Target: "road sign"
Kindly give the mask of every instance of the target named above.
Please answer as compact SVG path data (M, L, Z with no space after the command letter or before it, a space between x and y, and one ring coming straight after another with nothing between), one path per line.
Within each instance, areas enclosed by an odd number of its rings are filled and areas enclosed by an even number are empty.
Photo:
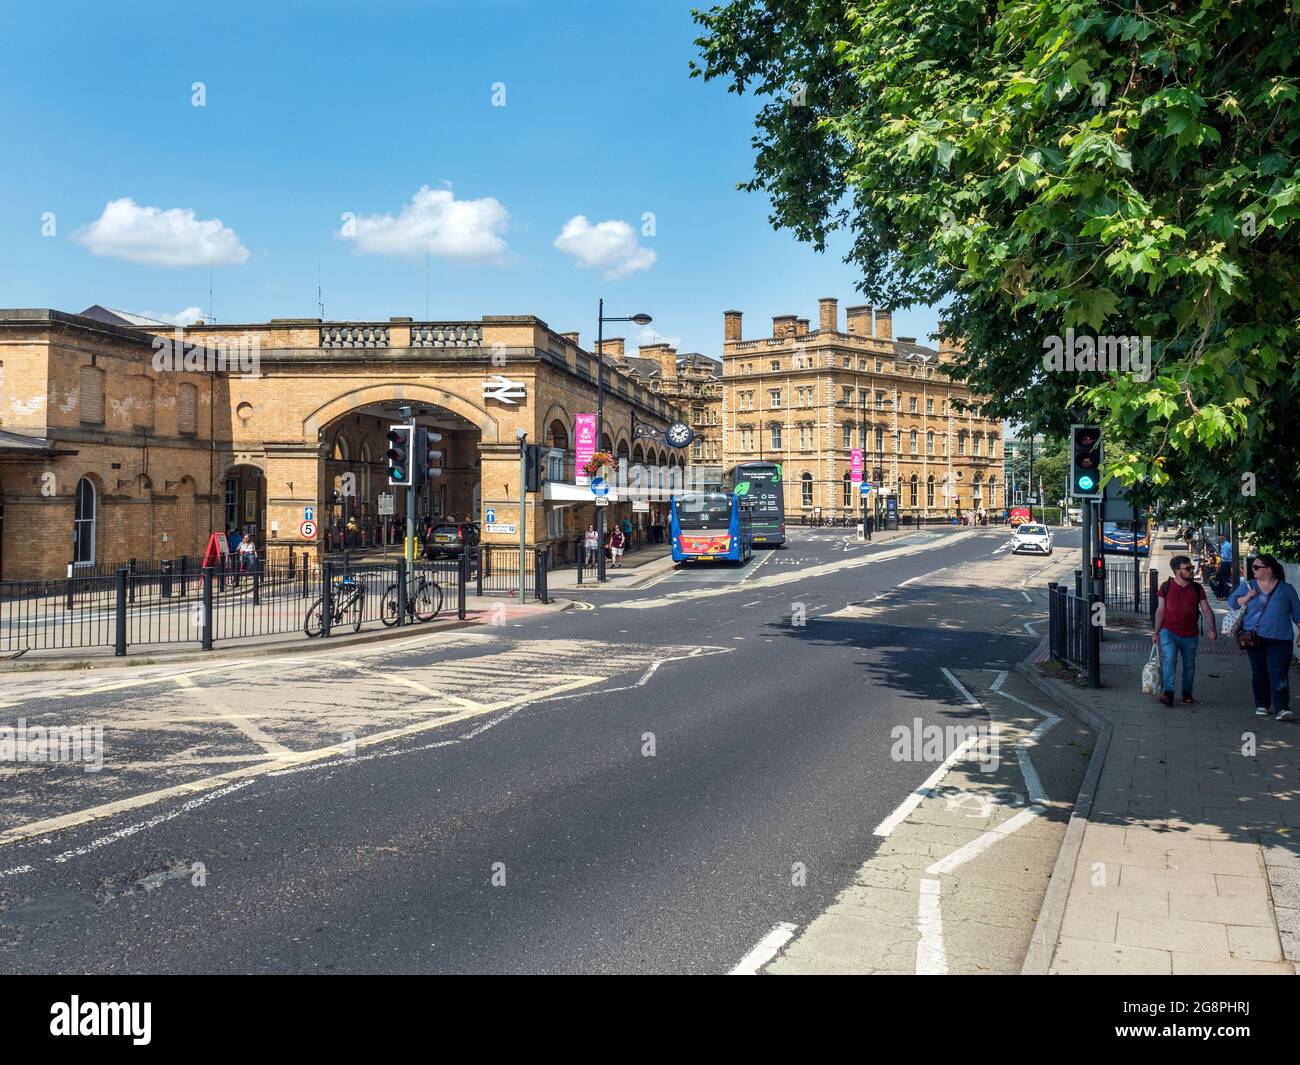
M391 493L380 493L378 496L378 516L395 516L395 495Z
M600 496L595 499L595 505L598 507L605 507L609 506L609 502L608 498L604 496Z
M602 477L596 477L591 480L590 488L594 495L598 497L607 497L610 490L608 483Z
M498 524L486 524L487 532L495 534L515 534L518 526L514 523L500 523Z
M303 509L304 513L303 518L306 521L314 521L314 506L305 506Z
M496 523L496 512L494 508L488 508L484 514L484 520L486 524L492 525Z
M299 527L300 535L305 539L314 539L316 535L316 525L314 521L310 520L304 520Z
M864 496L869 495L873 490L873 485L868 482L863 482L860 487L860 494Z

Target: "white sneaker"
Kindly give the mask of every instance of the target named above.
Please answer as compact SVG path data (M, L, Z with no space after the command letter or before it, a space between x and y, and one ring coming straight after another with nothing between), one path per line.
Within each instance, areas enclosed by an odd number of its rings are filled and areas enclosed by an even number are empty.
M1265 717L1269 716L1270 712L1268 708L1264 707L1256 707L1255 712L1256 716L1261 716Z
M1294 718L1294 713L1289 708L1278 712L1274 720L1280 721L1293 720Z

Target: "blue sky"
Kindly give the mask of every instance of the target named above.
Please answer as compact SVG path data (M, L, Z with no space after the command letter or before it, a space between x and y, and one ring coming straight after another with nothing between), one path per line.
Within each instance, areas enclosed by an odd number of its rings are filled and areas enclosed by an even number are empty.
M0 67L0 136L9 151L0 178L0 306L80 310L94 303L162 316L208 307L211 271L215 318L228 323L316 315L318 261L327 318L375 319L427 313L434 321L530 312L592 345L598 296L611 314L651 313L658 333L688 350L719 353L724 309L744 310L746 336L769 335L771 315L792 313L815 320L820 295L856 303L855 272L841 261L842 246L821 256L768 225L766 198L734 189L751 171L752 101L687 76L697 34L688 5L671 0L492 0L377 3L67 3L12 6L6 16L6 63ZM895 335L925 336L935 330L935 313L922 308L895 314ZM193 107L193 83L204 83L205 106ZM606 330L645 343L634 326ZM642 233L646 212L654 215L654 235ZM52 211L56 235L41 233Z

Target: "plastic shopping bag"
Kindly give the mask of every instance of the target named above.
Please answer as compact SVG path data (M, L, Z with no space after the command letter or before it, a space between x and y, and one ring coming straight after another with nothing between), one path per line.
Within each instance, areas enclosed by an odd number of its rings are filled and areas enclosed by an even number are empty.
M1143 668L1141 678L1141 686L1143 694L1160 694L1162 690L1162 679L1157 647L1153 645L1149 659Z
M1230 609L1224 616L1222 626L1222 635L1228 638L1234 638L1240 630L1245 611L1244 607Z

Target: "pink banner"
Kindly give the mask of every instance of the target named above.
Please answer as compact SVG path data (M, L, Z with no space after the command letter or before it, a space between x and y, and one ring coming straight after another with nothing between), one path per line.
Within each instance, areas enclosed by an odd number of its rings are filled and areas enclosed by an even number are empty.
M576 414L575 419L575 485L587 485L590 479L583 473L583 468L596 451L596 414Z
M863 480L863 451L859 448L854 448L851 452L851 481L860 484Z

